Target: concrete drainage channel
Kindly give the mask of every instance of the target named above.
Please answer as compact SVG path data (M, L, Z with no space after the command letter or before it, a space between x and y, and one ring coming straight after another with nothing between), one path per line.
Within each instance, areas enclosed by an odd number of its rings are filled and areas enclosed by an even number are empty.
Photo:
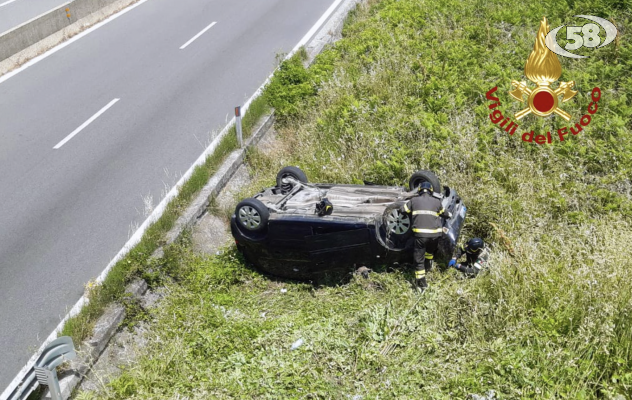
M111 304L95 325L92 336L77 347L77 357L68 364L59 374L62 399L68 399L79 386L86 377L90 377L80 386L82 390L97 390L94 380L103 381L99 375L115 375L118 369L114 364L131 362L132 360L121 360L121 354L110 343L115 343L119 346L124 343L142 347L145 325L131 333L127 330L118 330L119 326L125 317L125 307L120 304ZM267 135L274 123L274 114L262 117L245 147L230 154L219 169L180 217L166 237L165 246L174 243L185 229L194 229L194 242L214 242L196 246L199 250L211 253L223 241L220 237L229 238L228 228L206 213L211 199L217 197L229 185L235 190L242 186L247 179L247 170L243 163L245 154L248 149L259 145L260 141ZM364 0L340 0L336 10L305 46L310 64L326 45L338 40L345 19L349 11ZM126 289L129 301L135 302L145 309L158 306L162 293L150 291L145 281L137 280L129 285ZM132 5L140 0L119 0L110 2L113 10L110 15L123 8L123 4ZM23 395L16 395L17 389L6 397L11 400L24 399ZM152 257L160 259L163 255L163 248L158 248ZM8 60L12 60L15 56L0 63L0 75L4 72ZM209 228L214 225L218 233L209 235ZM47 390L41 398L52 398ZM29 47L26 51L43 44L38 43ZM107 18L106 14L100 14L102 19ZM237 171L238 178L232 179ZM101 0L100 5L109 1ZM92 370L99 370L96 374Z

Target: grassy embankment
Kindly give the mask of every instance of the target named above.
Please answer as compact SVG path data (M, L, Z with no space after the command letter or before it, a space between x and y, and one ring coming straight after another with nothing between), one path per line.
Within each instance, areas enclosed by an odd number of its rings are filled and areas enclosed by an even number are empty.
M490 272L474 280L458 280L455 271L429 274L431 288L421 297L410 289L410 271L375 273L367 280L355 277L338 285L320 286L272 280L246 267L234 249L206 260L190 252L186 242L169 250L166 269L174 279L170 295L155 316L150 344L140 361L106 387L104 398L160 399L165 398L412 398L451 399L495 389L501 398L590 399L632 394L632 269L629 265L632 239L632 148L631 117L632 53L629 38L632 23L629 4L622 2L572 2L383 0L355 13L338 45L322 54L308 71L296 60L286 63L268 90L267 99L277 110L282 143L275 158L252 153L249 160L257 182L252 188L271 185L280 166L300 165L314 182L360 182L365 179L385 184L404 184L413 170L434 169L446 184L456 188L470 207L465 236L482 236L493 248ZM524 144L517 136L526 130L542 134L553 127L568 126L559 118L525 118L517 135L509 136L490 122L485 93L495 85L508 115L521 109L507 94L512 79L520 79L542 15L548 16L552 28L568 22L576 13L611 17L619 27L620 39L584 60L561 59L564 71L560 81L575 80L579 94L562 107L577 121L589 104L591 88L599 86L604 94L592 123L579 134L549 145ZM291 344L301 337L305 344L292 352Z

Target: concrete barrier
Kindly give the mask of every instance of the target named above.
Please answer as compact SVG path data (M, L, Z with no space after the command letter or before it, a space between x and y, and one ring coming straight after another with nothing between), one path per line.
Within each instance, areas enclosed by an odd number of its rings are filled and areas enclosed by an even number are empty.
M119 0L73 0L58 7L0 35L0 62L22 51L48 37L72 25L76 22L118 1Z

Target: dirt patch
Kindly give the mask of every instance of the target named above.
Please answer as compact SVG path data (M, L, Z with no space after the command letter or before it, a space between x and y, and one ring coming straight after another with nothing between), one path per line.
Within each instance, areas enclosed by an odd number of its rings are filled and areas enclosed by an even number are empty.
M121 368L132 364L137 358L138 350L146 344L147 323L141 323L132 329L124 329L116 334L100 356L98 360L83 380L79 387L80 391L93 391L98 392L105 389L106 385L121 372Z
M119 375L122 368L132 365L137 359L141 349L147 344L147 335L150 323L142 321L131 327L125 327L119 330L113 337L78 387L79 391L86 391L99 393L106 389L106 384ZM156 290L147 290L144 295L139 298L139 305L151 316L152 311L158 307L161 299L165 296L166 288L159 288Z
M192 233L193 249L204 254L216 255L220 248L231 243L233 239L230 232L230 218L237 203L242 199L249 196L258 189L252 188L253 177L250 172L248 164L241 165L217 197L212 201L208 211L198 222L194 227ZM257 151L267 156L272 155L278 148L277 131L271 127L264 135L257 146Z

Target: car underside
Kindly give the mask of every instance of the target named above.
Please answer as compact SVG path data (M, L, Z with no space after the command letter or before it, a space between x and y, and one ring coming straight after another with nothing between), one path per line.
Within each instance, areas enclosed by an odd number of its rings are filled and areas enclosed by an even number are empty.
M412 263L412 253L414 245L410 216L400 210L404 202L418 193L411 182L412 192L397 186L324 184L310 184L300 169L291 170L289 174L282 174L287 167L278 174L277 186L265 189L251 198L240 202L231 220L231 229L240 250L249 261L261 270L277 276L295 279L317 279L327 275L350 271L361 266L374 266L380 264L399 264ZM440 187L434 174L422 170L430 179L434 178L435 196L441 199L444 208L452 213L452 217L445 221L436 259L440 262L450 258L454 251L466 213L466 209L457 193L448 187ZM318 208L324 204L329 205L325 213Z

